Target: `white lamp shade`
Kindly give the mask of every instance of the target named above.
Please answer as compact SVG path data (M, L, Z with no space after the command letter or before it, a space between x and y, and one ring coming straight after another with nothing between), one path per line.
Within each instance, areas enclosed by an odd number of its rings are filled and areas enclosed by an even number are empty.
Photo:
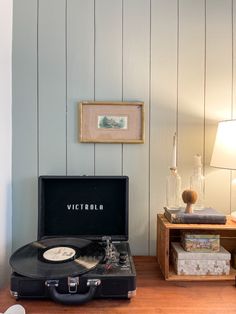
M219 122L213 151L210 165L214 167L229 169L236 169L236 120L229 120L227 121L223 121Z

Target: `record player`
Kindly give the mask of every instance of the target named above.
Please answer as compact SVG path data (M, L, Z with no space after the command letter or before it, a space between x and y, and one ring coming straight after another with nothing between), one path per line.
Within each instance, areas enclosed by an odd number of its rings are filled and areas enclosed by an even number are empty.
M11 255L10 264L13 270L11 277L11 293L17 299L39 299L50 298L55 301L65 304L82 304L94 298L130 298L136 294L136 273L128 241L128 176L40 176L39 181L39 203L38 240L25 245Z

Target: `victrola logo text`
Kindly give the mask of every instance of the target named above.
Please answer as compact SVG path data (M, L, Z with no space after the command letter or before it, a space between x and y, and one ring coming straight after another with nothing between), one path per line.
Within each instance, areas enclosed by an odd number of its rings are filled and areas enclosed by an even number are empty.
M104 208L102 204L67 204L67 209L69 210L73 210L71 211L76 210L103 210Z

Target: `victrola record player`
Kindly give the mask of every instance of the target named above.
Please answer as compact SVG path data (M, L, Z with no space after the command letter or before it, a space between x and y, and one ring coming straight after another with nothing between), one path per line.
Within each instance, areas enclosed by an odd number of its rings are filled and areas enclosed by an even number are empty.
M11 293L16 299L25 298L49 298L64 304L82 304L93 298L130 298L135 295L136 287L136 274L128 242L128 176L40 176L39 181L39 209L38 240L30 243L17 250L10 258L10 264L13 270L11 277Z

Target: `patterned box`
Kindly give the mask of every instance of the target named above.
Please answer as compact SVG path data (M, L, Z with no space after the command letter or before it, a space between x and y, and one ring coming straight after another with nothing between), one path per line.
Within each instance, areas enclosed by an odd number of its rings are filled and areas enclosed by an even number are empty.
M191 231L183 231L181 234L181 243L184 249L189 252L219 252L220 250L220 235L218 234L213 233L210 231L205 232L203 231L198 232L196 231L197 230L193 231L189 230Z
M180 243L175 243L171 242L171 252L173 265L175 270L178 275L228 275L230 270L230 262L231 254L221 246L219 252L206 253L192 252L186 252L183 248Z

